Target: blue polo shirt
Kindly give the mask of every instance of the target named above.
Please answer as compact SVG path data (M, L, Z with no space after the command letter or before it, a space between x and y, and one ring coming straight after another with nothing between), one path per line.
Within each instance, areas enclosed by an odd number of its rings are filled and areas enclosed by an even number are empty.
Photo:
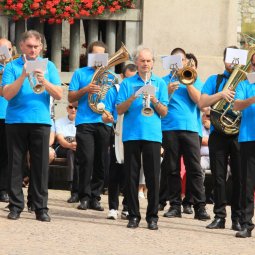
M143 102L142 95L141 95L132 102L129 109L125 112L124 116L123 125L123 142L134 140L145 140L149 141L162 142L161 119L151 103L150 106L154 110L154 114L149 117L142 115ZM117 98L116 104L120 104L124 102L140 88L144 86L144 82L138 74L137 74L129 78L124 79L121 84L119 92ZM164 81L159 77L153 74L152 73L150 81L151 85L156 88L156 97L162 104L167 105L168 99L167 87Z
M173 96L169 95L168 113L162 120L162 131L166 131L179 130L197 132L201 131L199 127L199 123L198 108L196 104L192 100L189 96L186 86L183 84L179 84L179 88L173 92ZM203 84L198 77L194 84L194 86L197 90L201 91ZM172 72L170 74L162 78L168 85L172 76ZM173 79L172 82L173 82L177 79Z
M81 97L78 102L78 107L76 116L75 123L76 126L80 124L99 123L103 123L102 119L102 115L92 111L90 107L89 108L88 97L88 93L87 93ZM69 85L69 91L77 91L89 85L95 72L95 69L91 67L82 67L84 68L77 69L74 73L72 77L71 81Z
M229 78L231 74L227 71L225 70L223 74L224 76L222 81L217 92L216 93L217 80L217 76L219 75L213 75L208 78L204 85L201 93L203 94L212 95L216 94L218 92L222 91ZM211 133L214 129L214 127L212 123L211 123L210 127L210 131Z
M8 103L8 101L2 96L0 96L0 119L5 119L6 115L6 111ZM3 67L4 66L0 65L0 71L3 71ZM0 86L2 85L2 81L0 79Z
M107 93L105 100L105 109L110 112L113 116L114 120L114 122L116 122L118 114L117 115L116 103L118 92L115 86L113 86Z
M32 89L29 82L27 77L24 82L16 96L9 100L8 103L5 122L8 124L23 123L44 124L51 125L50 110L50 94L46 90L40 94L35 94ZM2 83L3 86L13 83L17 78L21 76L23 70L24 62L22 57L17 58L6 65L3 76ZM54 64L50 61L48 61L47 70L44 76L49 82L57 86L61 86L61 83L58 72Z
M243 110L242 111L242 118L239 133L238 141L240 142L244 142L255 141L255 129L254 131L255 125L255 104L251 104L251 105ZM235 98L235 100L244 100L255 96L255 84L250 84L248 80L246 80L239 83L236 89Z

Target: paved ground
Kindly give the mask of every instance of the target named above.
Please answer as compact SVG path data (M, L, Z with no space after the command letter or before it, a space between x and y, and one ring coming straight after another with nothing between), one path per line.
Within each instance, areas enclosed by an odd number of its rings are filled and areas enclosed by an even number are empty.
M6 204L0 202L0 255L17 255L34 254L44 255L73 254L77 255L82 254L98 255L119 254L123 255L134 254L149 255L153 254L157 255L162 254L212 254L216 255L227 254L255 254L255 237L244 239L238 239L234 237L235 232L229 229L231 223L228 218L225 230L208 230L204 227L209 223L192 219L194 216L186 215L179 219L168 219L162 217L163 212L160 212L159 231L151 231L146 228L146 224L144 217L147 199L141 200L141 210L143 218L138 229L132 230L126 228L127 222L121 219L114 221L105 219L107 211L102 212L98 212L90 210L86 211L81 211L76 209L77 204L67 204L66 201L69 195L69 191L49 190L49 206L52 219L51 223L36 222L34 214L30 214L25 210L18 221L11 221L5 218L8 213L4 209ZM103 204L107 209L107 197L103 196ZM208 210L212 216L212 206L208 204Z

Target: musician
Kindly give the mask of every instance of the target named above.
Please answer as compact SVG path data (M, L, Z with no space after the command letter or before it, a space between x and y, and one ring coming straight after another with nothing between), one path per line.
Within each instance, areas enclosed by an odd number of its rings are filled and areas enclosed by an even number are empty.
M66 108L67 112L67 116L61 118L56 120L56 138L58 145L56 149L56 153L58 158L66 158L68 166L68 181L71 191L71 197L66 201L69 203L74 203L79 201L78 194L78 163L76 157L76 150L77 144L75 140L76 130L75 124L75 120L77 109L77 105L70 102Z
M168 113L166 117L162 119L163 142L162 145L164 149L164 155L161 168L164 175L167 175L168 179L169 196L170 206L169 210L163 216L168 218L177 217L181 217L181 206L182 202L181 197L181 192L180 169L179 164L182 153L187 174L190 179L190 191L194 201L195 219L202 220L207 220L211 218L207 213L205 207L205 191L203 183L203 177L200 162L200 145L198 131L199 133L199 127L197 119L197 104L199 100L202 83L198 78L193 84L187 86L178 82L171 71L171 73L163 78L168 85L169 98L168 109ZM184 68L186 65L186 55L184 50L180 48L176 48L171 53L171 55L179 54L181 55Z
M1 143L0 150L0 202L9 202L9 197L7 192L7 188L8 160L7 146L6 139L5 122L6 110L8 102L3 96L2 93L2 86L0 86L0 145ZM12 54L12 45L10 41L4 38L0 38L0 46L6 46L9 50L11 56ZM5 65L4 62L0 63L0 85L2 81L1 77L4 70Z
M128 215L128 208L126 195L125 184L125 179L124 165L117 162L115 151L115 131L113 128L111 133L110 150L110 161L109 174L108 195L108 199L109 211L106 219L111 219L116 220L118 217L119 199L118 197L121 190L124 196L122 201L123 207L121 214L121 219L127 219ZM119 84L114 85L108 92L106 96L105 103L105 108L108 113L109 114L103 113L102 118L105 123L113 123L114 127L116 127L116 122L121 120L117 119L116 101L119 89ZM137 71L136 65L132 64L129 64L124 67L121 75L123 79L134 76Z
M218 132L211 122L210 132L208 146L209 144L209 155L213 182L214 196L214 211L215 217L211 224L206 227L212 229L220 229L225 228L226 208L227 203L226 190L226 179L228 160L230 156L230 165L232 177L232 191L231 208L232 230L240 230L240 207L241 173L240 151L240 147L238 143L238 135L225 135ZM213 75L208 78L204 85L200 101L200 107L212 106L220 100L224 99L229 102L234 99L235 91L228 89L222 90L230 77L233 70L232 65L225 62L227 47L224 51L223 58L225 69L223 75ZM235 45L228 48L237 48ZM211 111L211 118L212 116L212 109Z
M76 140L77 144L76 153L79 164L79 196L80 204L78 205L78 209L85 210L89 208L100 211L104 210L100 203L101 195L104 183L104 175L106 167L106 158L110 139L111 127L106 125L103 123L101 114L95 112L89 107L88 96L89 93L96 94L100 91L100 86L90 82L95 72L95 68L91 67L83 67L75 71L69 86L68 100L71 103L78 101L78 107L75 121L76 129ZM103 42L97 41L90 44L87 50L87 53L107 53L107 48Z
M33 29L22 34L20 45L21 51L24 55L6 65L2 81L4 97L8 100L8 105L6 115L6 129L8 149L8 165L9 189L8 193L10 198L8 219L17 220L24 207L24 199L22 189L22 167L27 151L30 153L31 165L31 175L33 203L35 207L36 220L50 222L47 205L48 197L48 172L49 150L49 141L51 121L50 116L50 95L59 100L62 96L62 90L58 72L54 64L49 60L45 74L40 70L35 71L38 81L45 87L45 91L40 94L35 94L32 89L29 82L26 71L27 60L32 61L39 58L39 55L43 47L43 40L41 34Z
M161 132L161 116L165 116L167 112L167 88L163 80L151 72L154 61L154 56L151 49L140 46L135 53L134 61L137 66L138 72L136 75L123 80L116 102L118 114L124 114L123 129L124 159L124 168L127 175L126 185L127 189L127 195L129 211L129 217L128 228L138 228L141 217L139 210L138 191L139 178L141 165L141 155L143 158L143 165L148 191L148 205L146 215L146 220L148 224L148 228L152 230L157 230L158 212L159 179L160 163L160 153L162 137ZM150 106L153 112L152 116L146 116L142 115L142 110L144 106L143 101L143 96L135 96L134 92L146 84L150 84L157 89L155 96L151 95L150 100ZM144 95L145 99L148 95Z
M255 167L254 163L255 155L254 156L255 141L254 126L255 122L253 117L255 113L255 94L254 83L250 84L248 80L240 82L236 89L235 100L233 110L242 111L242 116L238 140L240 144L241 162L242 175L241 200L241 214L240 221L242 230L236 233L236 237L244 238L251 237L251 233L254 228L254 223L253 225L252 219L254 215L254 198L255 176ZM255 72L255 54L253 54L251 58L251 62L252 72Z

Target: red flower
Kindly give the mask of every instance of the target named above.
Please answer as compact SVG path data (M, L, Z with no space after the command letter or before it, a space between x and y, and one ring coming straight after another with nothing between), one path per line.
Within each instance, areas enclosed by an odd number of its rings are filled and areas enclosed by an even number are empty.
M97 11L99 15L102 14L105 9L105 7L101 5L99 6Z
M23 6L23 3L19 2L21 3L17 3L16 8L17 6L17 10L21 10Z
M56 8L50 8L50 10L51 14L55 15L56 13Z
M41 16L45 16L47 12L45 9L43 9L40 11L41 15Z
M113 7L110 7L109 9L111 13L115 12L117 10Z
M54 24L55 23L55 19L54 18L50 18L49 20L48 18L48 23L50 24Z
M39 3L34 2L34 3L30 5L31 9L34 10L38 9L40 7Z

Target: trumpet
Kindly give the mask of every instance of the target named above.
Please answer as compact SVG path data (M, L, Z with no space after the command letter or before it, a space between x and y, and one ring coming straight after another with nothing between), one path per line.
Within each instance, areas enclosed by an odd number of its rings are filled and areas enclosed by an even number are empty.
M31 73L29 73L28 77L30 85L32 89L35 94L40 94L44 92L45 88L45 86L38 81L37 74L33 72Z
M144 99L144 107L143 107L141 112L142 114L143 115L149 117L153 115L154 114L154 110L150 107L150 98L151 98L149 94L144 94L143 101Z

